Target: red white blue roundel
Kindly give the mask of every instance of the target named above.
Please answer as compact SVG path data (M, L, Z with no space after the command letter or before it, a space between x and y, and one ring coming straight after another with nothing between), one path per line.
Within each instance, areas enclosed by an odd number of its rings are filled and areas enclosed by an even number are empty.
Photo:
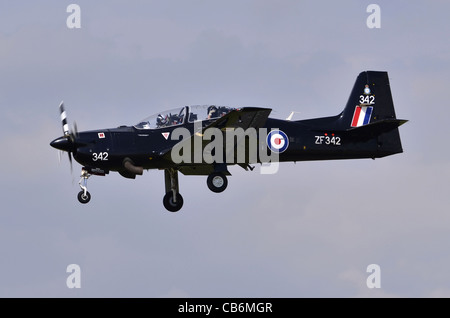
M285 151L288 147L289 145L289 141L288 137L283 131L279 130L271 130L267 137L267 144L269 149L273 152L277 153L281 153Z

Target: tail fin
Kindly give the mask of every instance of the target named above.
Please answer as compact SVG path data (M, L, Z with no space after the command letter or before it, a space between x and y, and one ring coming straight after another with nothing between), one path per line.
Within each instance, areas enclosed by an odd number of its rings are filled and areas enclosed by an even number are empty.
M338 121L338 126L343 130L362 138L377 138L379 156L403 152L398 129L398 127L407 121L405 120L398 120L395 113L391 91L387 72L371 71L366 71L359 74L357 78L344 111L340 115Z
M395 119L396 117L387 72L370 71L366 71L359 74L357 78L344 111L341 115L342 123L346 128L359 127L385 119Z

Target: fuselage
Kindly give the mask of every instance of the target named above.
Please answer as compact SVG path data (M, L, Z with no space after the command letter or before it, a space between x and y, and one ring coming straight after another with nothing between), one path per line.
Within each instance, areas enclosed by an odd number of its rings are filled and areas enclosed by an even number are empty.
M175 165L169 161L163 159L162 155L171 150L180 140L171 138L174 130L181 128L187 129L192 135L195 123L186 123L165 128L151 129L139 129L133 126L123 126L115 128L82 132L78 133L76 146L73 152L75 160L82 165L113 171L120 171L123 167L123 158L129 158L138 166L148 169L164 169ZM267 133L274 130L282 131L287 138L288 145L283 152L278 153L278 162L295 161L341 159L368 158L382 157L393 153L380 150L376 138L353 135L347 131L341 131L331 128L327 128L330 117L321 120L289 121L269 118L263 128ZM259 153L263 151L272 152L269 148L258 147L258 153L256 162L263 162ZM258 130L257 138L258 142L268 143L266 134L262 135ZM203 121L202 127L208 126L212 121ZM231 161L227 165L239 163ZM191 166L194 162L184 163ZM247 163L256 163L246 159ZM200 164L208 164L204 162Z

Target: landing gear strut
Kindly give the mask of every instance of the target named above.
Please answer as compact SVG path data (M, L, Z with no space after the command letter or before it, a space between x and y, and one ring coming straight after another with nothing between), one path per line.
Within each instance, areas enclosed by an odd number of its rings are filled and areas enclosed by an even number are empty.
M177 212L182 208L183 204L183 198L179 192L178 179L178 171L174 169L170 168L164 170L165 176L165 187L166 193L163 199L163 204L166 209L171 212Z
M78 199L80 203L85 204L89 202L91 198L91 196L89 192L87 190L87 179L92 175L90 174L89 174L87 170L83 169L82 168L81 174L81 178L79 182L79 185L82 191L81 190L78 194Z

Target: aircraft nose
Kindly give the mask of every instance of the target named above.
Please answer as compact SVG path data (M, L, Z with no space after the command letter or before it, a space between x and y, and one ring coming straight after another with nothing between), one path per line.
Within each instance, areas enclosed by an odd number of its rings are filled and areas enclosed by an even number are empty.
M72 150L73 146L71 141L66 137L59 137L51 142L50 145L55 148L61 150L66 151L68 152Z

